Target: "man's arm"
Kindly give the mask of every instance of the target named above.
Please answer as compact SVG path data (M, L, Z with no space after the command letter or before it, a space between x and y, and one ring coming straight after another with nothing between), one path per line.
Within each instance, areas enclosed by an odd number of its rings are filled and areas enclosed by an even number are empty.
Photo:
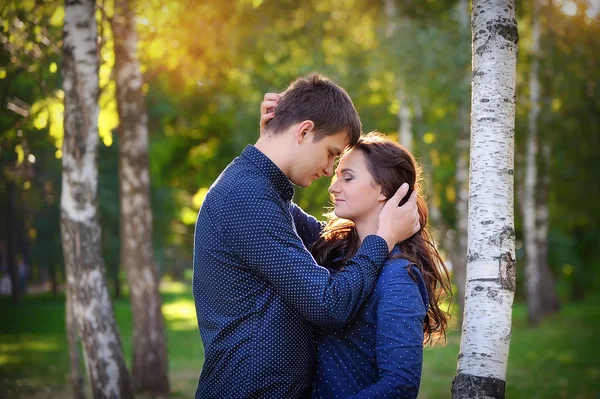
M376 236L367 236L354 258L350 260L344 271L332 277L326 269L318 266L293 229L291 215L287 209L282 208L275 193L265 193L257 194L255 190L243 188L252 182L245 184L229 194L222 208L223 215L223 229L226 239L243 262L270 283L282 297L311 323L324 328L340 328L351 319L371 292L380 269L388 255L388 250L385 240Z
M323 228L325 227L326 223L318 220L311 215L303 211L298 205L291 203L290 206L290 210L297 232L304 244L306 248L310 249L310 248L318 239Z

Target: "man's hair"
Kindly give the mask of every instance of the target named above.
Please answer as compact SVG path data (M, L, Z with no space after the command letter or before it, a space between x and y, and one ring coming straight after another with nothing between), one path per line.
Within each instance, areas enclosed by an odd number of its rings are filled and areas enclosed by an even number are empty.
M265 133L278 135L297 123L310 119L314 124L314 141L318 141L327 136L346 131L350 146L355 145L359 140L361 132L361 123L357 112L350 98L343 88L337 85L327 78L315 72L297 79L288 87L275 110L275 116L266 124Z

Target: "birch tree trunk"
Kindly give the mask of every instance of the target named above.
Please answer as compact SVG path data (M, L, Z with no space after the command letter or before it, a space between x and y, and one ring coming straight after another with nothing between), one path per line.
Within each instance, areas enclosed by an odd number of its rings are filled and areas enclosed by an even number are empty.
M460 129L456 144L457 154L457 160L455 176L456 196L456 226L457 236L455 242L453 261L453 271L454 281L457 287L458 303L460 311L464 311L465 293L466 271L467 239L467 227L468 179L469 155L468 151L469 145L469 119L470 103L465 100L461 105L459 111L459 117ZM469 26L469 0L460 0L458 7L458 12L462 42L466 43L470 33ZM465 75L464 85L468 88L468 75Z
M73 397L76 399L81 399L85 398L84 387L84 374L81 365L82 363L80 347L79 336L74 315L73 306L74 296L68 286L67 288L66 297L66 330L69 349L69 356L71 369L70 373L70 377L73 393Z
M126 0L115 0L115 14L112 25L115 41L115 64L114 71L116 78L118 112L120 121L118 130L119 134L120 226L121 248L121 263L127 272L133 318L133 352L132 373L134 389L165 395L169 393L168 369L166 336L159 290L159 277L154 262L152 238L152 214L150 200L150 189L147 117L142 90L142 75L136 53L137 38L135 27L133 2Z
M61 234L69 296L68 315L72 315L84 349L84 359L91 383L94 398L132 398L133 394L111 303L106 285L100 242L101 234L97 211L97 155L99 106L97 30L95 15L95 0L66 0L63 34L63 62L62 73L64 93L64 139L62 153Z
M511 329L511 314L515 288L515 244L513 198L514 184L514 139L516 68L518 32L515 16L515 0L474 0L472 8L472 32L473 36L472 59L473 66L472 79L471 152L470 169L467 271L466 295L460 351L457 370L452 387L452 398L503 398L505 394L505 384Z

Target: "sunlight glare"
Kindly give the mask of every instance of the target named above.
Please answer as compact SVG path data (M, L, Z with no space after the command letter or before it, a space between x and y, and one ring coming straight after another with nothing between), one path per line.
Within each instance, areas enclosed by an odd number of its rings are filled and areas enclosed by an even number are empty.
M577 5L574 1L566 1L561 8L561 11L566 15L571 16L575 16L577 13L578 6Z

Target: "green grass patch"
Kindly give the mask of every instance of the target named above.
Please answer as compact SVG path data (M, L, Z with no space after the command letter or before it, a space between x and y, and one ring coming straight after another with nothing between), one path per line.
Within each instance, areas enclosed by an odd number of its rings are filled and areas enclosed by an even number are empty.
M600 328L600 295L583 302L565 306L560 314L551 317L535 328L527 326L524 305L514 305L513 326L507 380L507 398L597 398L600 391L600 350L593 336ZM7 298L0 299L0 397L23 398L61 398L70 395L68 376L69 364L65 331L65 314L64 299L43 295L28 297L17 305L11 304ZM203 359L202 346L197 329L194 305L189 285L170 282L162 285L163 309L168 331L169 368L173 399L193 397ZM420 399L450 398L450 386L455 373L460 337L455 327L448 337L448 345L426 348ZM128 365L131 357L131 314L128 299L114 301L115 312L121 335Z

